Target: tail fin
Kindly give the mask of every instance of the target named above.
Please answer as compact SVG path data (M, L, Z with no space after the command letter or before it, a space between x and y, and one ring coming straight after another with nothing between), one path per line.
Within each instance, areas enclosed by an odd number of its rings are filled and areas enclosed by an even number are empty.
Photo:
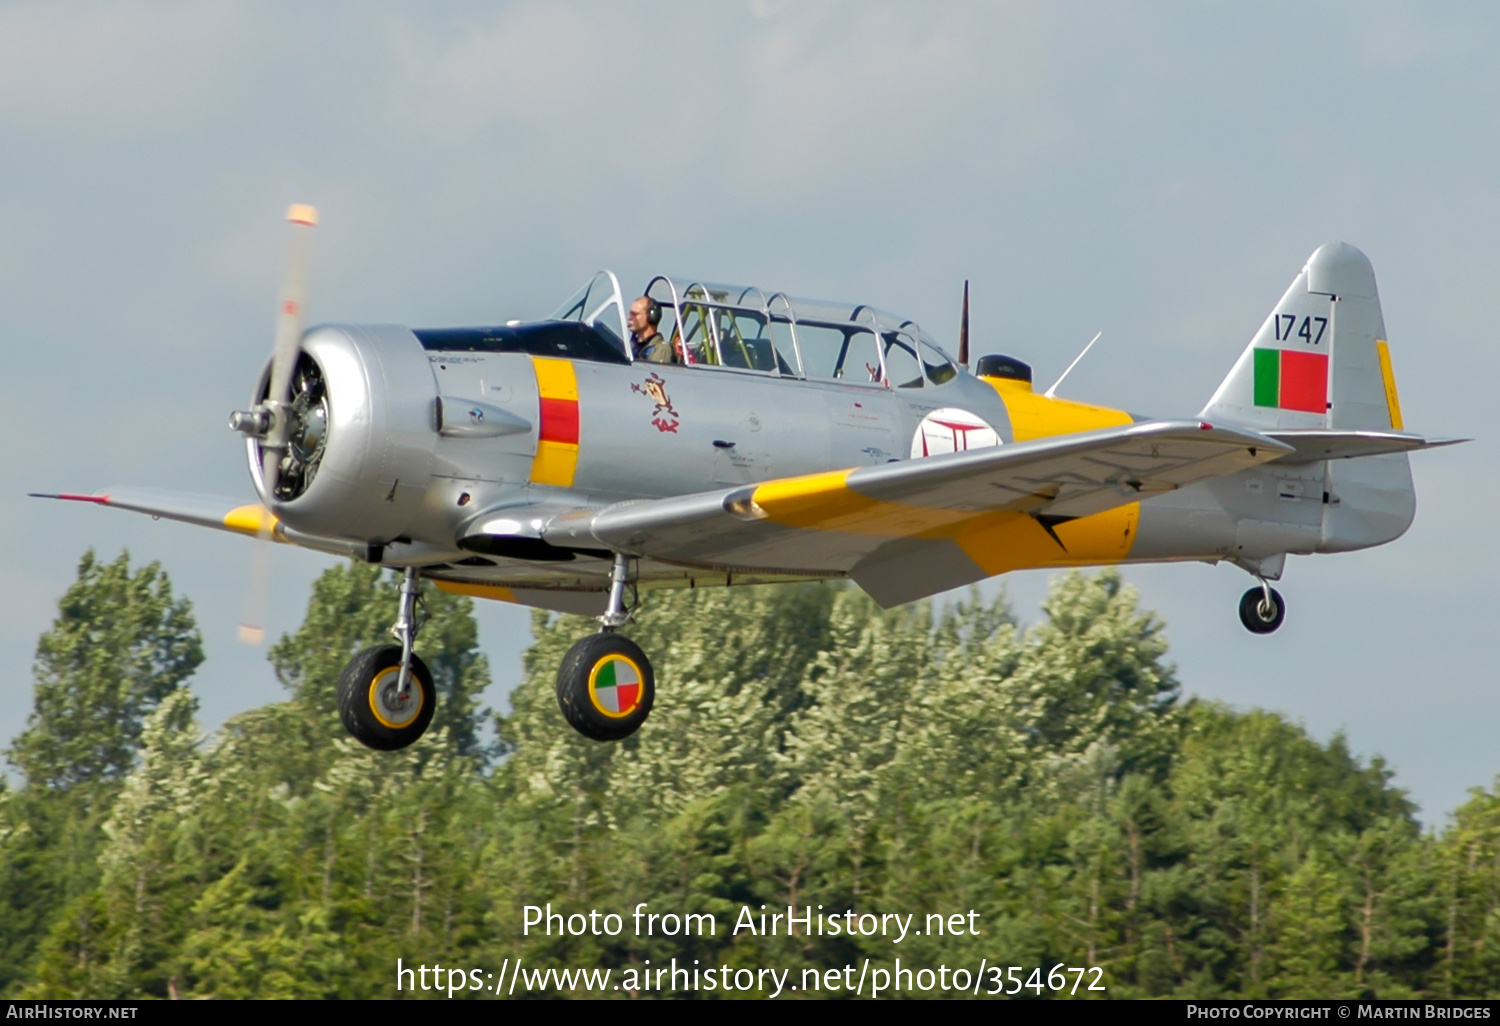
M1202 412L1202 419L1265 429L1404 430L1373 269L1365 254L1347 243L1331 243L1315 251ZM1343 551L1380 544L1400 536L1413 521L1415 497L1406 454L1399 453L1324 462L1323 504L1318 552Z
M1331 243L1315 251L1202 412L1201 416L1261 428L1319 428L1401 430L1402 425L1373 268L1363 253L1346 243Z

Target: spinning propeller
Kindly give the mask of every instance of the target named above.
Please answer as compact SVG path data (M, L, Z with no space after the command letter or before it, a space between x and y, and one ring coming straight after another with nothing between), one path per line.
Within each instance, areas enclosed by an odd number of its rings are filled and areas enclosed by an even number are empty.
M230 427L260 441L263 492L267 505L277 498L294 418L292 388L298 362L305 321L305 299L313 228L317 225L317 213L314 207L295 203L287 211L287 221L291 227L286 271L279 294L269 381L265 397L249 411L237 411L230 416ZM239 639L244 643L258 645L263 641L268 599L269 545L276 518L267 510L261 515L244 617L239 627Z

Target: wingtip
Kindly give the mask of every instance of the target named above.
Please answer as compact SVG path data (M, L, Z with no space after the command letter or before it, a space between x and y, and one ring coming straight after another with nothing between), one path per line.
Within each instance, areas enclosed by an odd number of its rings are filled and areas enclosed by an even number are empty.
M106 506L109 502L109 495L97 495L74 493L27 493L29 497L46 498L67 501L89 502Z

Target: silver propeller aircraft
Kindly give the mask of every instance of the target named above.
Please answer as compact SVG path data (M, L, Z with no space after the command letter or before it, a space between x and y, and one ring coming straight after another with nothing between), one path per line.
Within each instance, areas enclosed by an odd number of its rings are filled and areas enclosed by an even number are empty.
M633 305L612 272L602 272L546 321L417 331L396 325L331 324L302 329L307 253L315 211L298 205L289 212L294 242L271 358L232 427L243 435L258 503L141 489L47 496L96 503L366 560L404 572L393 643L361 651L346 667L339 686L340 717L353 736L373 749L396 750L417 741L434 715L433 679L414 652L423 580L450 592L599 617L600 631L578 642L563 659L556 688L564 718L587 738L616 741L636 731L652 709L655 682L648 656L622 634L642 591L848 577L886 608L1020 568L1228 559L1257 579L1238 609L1248 630L1268 634L1281 624L1286 606L1275 588L1288 555L1350 551L1391 542L1410 526L1416 502L1407 453L1443 444L1404 430L1372 265L1355 247L1336 242L1315 251L1201 412L1184 419L1154 420L1033 391L1030 367L1008 356L987 355L968 371L967 292L956 361L913 322L868 306L809 301L759 289L656 276Z

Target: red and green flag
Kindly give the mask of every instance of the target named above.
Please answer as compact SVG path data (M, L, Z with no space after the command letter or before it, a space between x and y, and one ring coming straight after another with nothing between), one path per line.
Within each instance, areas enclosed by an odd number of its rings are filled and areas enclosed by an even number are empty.
M1328 354L1286 350L1256 348L1254 352L1254 404L1259 407L1270 407L1314 413L1325 413L1327 409Z

